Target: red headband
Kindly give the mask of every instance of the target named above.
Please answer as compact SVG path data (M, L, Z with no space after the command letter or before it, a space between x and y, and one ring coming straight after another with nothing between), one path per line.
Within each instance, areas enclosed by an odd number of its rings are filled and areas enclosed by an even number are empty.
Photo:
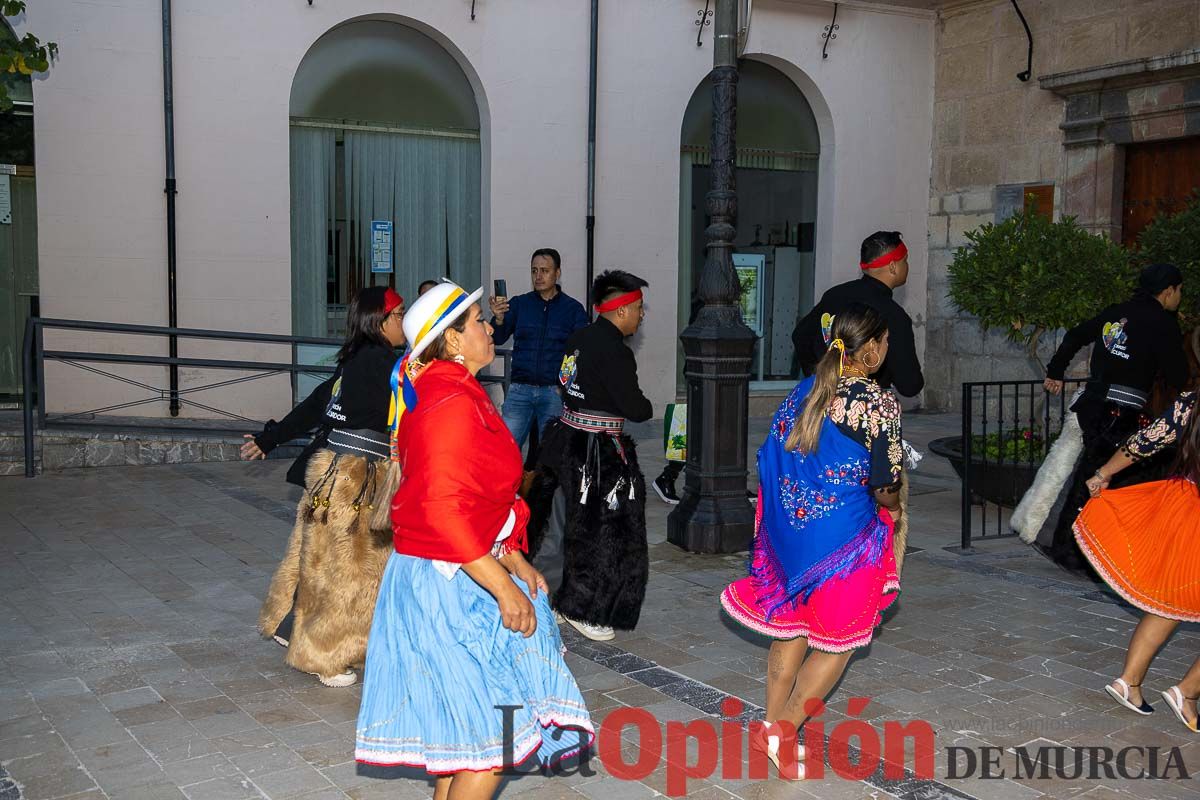
M403 298L393 289L389 287L385 291L384 314L390 314L396 308L403 303Z
M869 262L860 264L861 269L866 270L881 268L906 257L908 253L905 243L901 242L897 247L889 251Z
M642 299L643 295L640 289L635 290L615 297L601 304L595 306L595 310L599 313L607 313Z

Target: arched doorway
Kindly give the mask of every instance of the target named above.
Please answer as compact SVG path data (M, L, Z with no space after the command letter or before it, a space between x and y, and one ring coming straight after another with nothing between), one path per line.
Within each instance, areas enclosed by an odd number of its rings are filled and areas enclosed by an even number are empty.
M480 281L481 229L480 108L466 74L450 54L426 34L395 21L365 20L345 24L320 37L303 59L293 81L290 102L293 332L299 335L340 337L344 331L346 303L363 286L391 285L411 302L422 280L448 277L467 286Z
M737 186L739 210L734 264L755 312L746 320L759 335L752 368L752 388L767 388L772 384L793 383L799 374L790 335L797 321L814 303L814 257L820 141L817 121L807 100L792 80L770 65L746 59L739 66L737 138ZM705 258L707 217L704 200L710 185L710 144L712 117L712 82L706 77L695 91L685 112L681 136L679 287L680 331L687 325L696 305L692 292Z
M24 380L21 350L26 319L39 313L36 194L34 164L33 97L31 76L4 72L0 78L4 81L12 107L0 113L0 397L21 394ZM14 32L0 20L0 36L15 41Z

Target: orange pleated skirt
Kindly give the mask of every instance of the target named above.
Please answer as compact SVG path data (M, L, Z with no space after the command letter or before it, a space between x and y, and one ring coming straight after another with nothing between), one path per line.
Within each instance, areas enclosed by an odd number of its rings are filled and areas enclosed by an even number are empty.
M1084 554L1107 583L1131 604L1149 613L1180 621L1200 621L1200 495L1195 484L1183 479L1170 479L1105 491L1087 503L1074 525L1075 538Z

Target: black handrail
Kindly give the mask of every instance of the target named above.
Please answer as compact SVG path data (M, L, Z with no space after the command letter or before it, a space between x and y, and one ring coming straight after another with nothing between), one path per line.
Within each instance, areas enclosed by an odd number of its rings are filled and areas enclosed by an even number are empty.
M975 487L989 481L989 470L1036 465L1032 446L1027 448L1025 457L1009 461L1004 454L1005 434L1016 436L1028 429L1031 433L1040 426L1042 434L1040 453L1042 460L1048 455L1052 433L1061 432L1068 411L1067 404L1068 393L1087 381L1085 377L1065 381L1068 386L1056 397L1042 390L1043 380L1024 380L963 382L962 387L961 420L961 548L963 552L972 552ZM997 423L995 433L999 447L996 460L989 459L986 447L991 422ZM977 465L974 451L977 410L985 449ZM980 493L981 535L986 535L988 499ZM1003 524L1000 501L996 501L996 523L998 528ZM1043 405L1040 415L1037 411L1035 399L1039 394L1043 394ZM991 405L995 406L995 420L989 412ZM989 389L995 391L989 402ZM1011 408L1011 415L1006 415L1006 408ZM1011 401L1005 390L1011 390ZM1053 405L1056 413L1050 413Z
M30 317L26 323L22 351L24 371L23 400L23 420L25 471L27 477L35 476L34 441L34 414L36 409L39 428L43 429L89 413L101 413L162 400L175 404L180 402L248 422L253 420L193 401L181 400L182 395L284 373L291 375L292 403L297 403L297 377L302 374L328 375L336 372L333 366L297 364L296 344L340 346L340 340L327 338L91 321ZM44 346L45 329L167 337L172 341L181 338L291 345L290 362L148 355L77 350L47 350ZM46 412L45 365L47 361L60 362L122 381L162 395L145 399L63 416L58 419L48 418ZM262 374L181 390L173 386L165 395L164 390L90 367L84 364L117 364L256 371ZM478 375L480 383L500 383L506 396L510 385L511 349L497 349L496 354L502 363L501 375ZM149 426L92 420L88 423L70 422L71 427L94 428L123 427L147 432L160 430ZM201 431L212 434L228 433L222 428L171 425L169 431ZM36 398L33 379L35 374L37 382Z

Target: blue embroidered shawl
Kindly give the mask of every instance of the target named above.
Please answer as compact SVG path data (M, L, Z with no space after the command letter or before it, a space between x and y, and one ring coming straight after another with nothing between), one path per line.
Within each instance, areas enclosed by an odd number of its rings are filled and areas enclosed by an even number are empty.
M758 471L761 491L759 528L755 537L751 573L758 598L769 616L798 599L805 603L813 591L831 578L846 576L864 564L876 563L882 556L888 528L880 519L869 484L871 470L870 455L864 446L841 432L827 416L823 423L817 449L810 455L786 451L784 445L802 410L813 381L811 377L798 385L775 413L768 436L758 452Z

